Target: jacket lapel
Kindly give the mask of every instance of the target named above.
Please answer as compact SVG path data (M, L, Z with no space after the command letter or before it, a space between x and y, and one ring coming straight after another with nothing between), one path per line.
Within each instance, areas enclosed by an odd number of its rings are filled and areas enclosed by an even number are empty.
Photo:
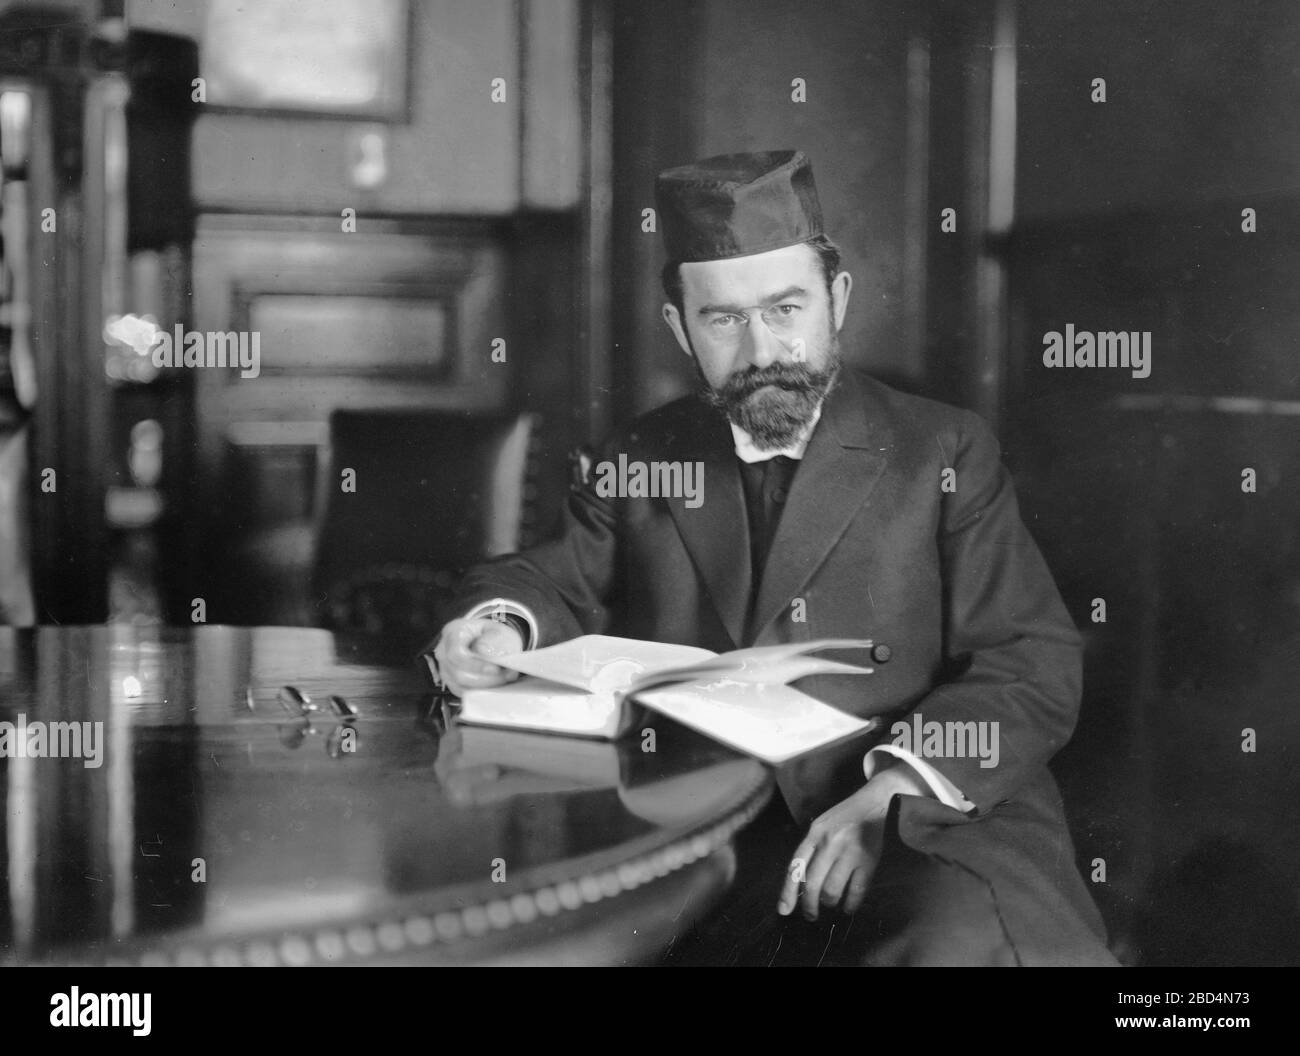
M752 589L749 526L733 439L725 418L700 404L698 414L690 424L670 437L667 446L670 460L684 462L703 461L703 500L697 508L686 507L684 496L669 497L666 501L685 546L735 647L741 647Z
M868 394L851 370L846 367L829 395L794 480L770 550L747 638L754 642L800 592L835 545L875 487L888 461L889 433L867 406Z

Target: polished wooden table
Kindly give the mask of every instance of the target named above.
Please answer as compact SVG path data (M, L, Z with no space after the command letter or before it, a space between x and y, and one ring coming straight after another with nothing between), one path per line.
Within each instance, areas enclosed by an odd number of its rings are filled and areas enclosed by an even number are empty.
M373 644L311 629L201 626L188 629L113 625L0 631L0 778L4 839L0 843L0 964L299 965L406 963L618 964L651 962L716 902L734 875L733 836L761 810L773 787L768 769L661 718L618 745L462 726L408 657L392 657Z

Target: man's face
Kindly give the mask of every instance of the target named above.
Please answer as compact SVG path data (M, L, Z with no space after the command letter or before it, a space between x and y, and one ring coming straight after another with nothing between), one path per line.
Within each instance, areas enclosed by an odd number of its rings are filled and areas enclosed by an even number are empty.
M842 271L828 287L820 260L813 248L801 244L764 253L718 261L684 263L680 269L683 291L683 311L666 303L663 315L683 350L693 357L709 390L710 401L725 410L730 419L752 436L758 448L774 449L790 445L804 428L834 380L839 365L838 332L842 324L852 280Z

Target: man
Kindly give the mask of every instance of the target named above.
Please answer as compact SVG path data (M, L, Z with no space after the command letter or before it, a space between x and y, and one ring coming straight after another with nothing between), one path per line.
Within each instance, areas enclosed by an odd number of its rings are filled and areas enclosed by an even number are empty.
M512 678L488 658L589 633L606 632L725 650L821 637L872 638L875 673L868 677L820 676L799 687L847 712L904 720L894 743L851 742L799 758L776 773L780 794L740 844L738 895L702 933L681 943L699 958L762 964L803 958L842 923L833 960L875 964L1107 964L1100 921L1079 876L1048 760L1072 733L1080 698L1081 642L1019 511L995 438L975 414L904 394L841 367L838 340L852 285L824 231L810 163L800 151L719 156L659 174L655 195L667 249L665 322L702 377L702 392L646 414L608 444L602 459L703 464L704 501L607 495L591 484L573 491L557 541L472 569L462 586L465 616L446 625L433 651L439 675L455 693ZM950 731L939 739L902 736L912 729ZM980 757L968 750L978 734L990 749Z

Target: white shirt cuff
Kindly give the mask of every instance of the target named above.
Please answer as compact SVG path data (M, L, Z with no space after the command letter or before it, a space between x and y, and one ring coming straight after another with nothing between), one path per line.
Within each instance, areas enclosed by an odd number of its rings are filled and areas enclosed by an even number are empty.
M967 814L976 808L953 783L932 767L909 751L893 743L884 743L871 748L864 757L863 766L865 777L869 781L880 768L879 753L891 755L910 766L917 774L937 799L946 805Z
M462 618L469 619L485 618L498 613L516 617L526 623L527 631L523 647L524 651L532 649L539 639L539 630L538 623L534 615L526 606L503 598L498 598L478 604Z
M525 623L526 629L523 650L527 651L535 647L539 637L538 623L531 611L525 606L505 599L497 598L480 604L474 607L461 618L470 619L485 618L494 613L502 613L514 616ZM428 650L422 654L434 683L439 686L443 684L434 654L441 635Z

